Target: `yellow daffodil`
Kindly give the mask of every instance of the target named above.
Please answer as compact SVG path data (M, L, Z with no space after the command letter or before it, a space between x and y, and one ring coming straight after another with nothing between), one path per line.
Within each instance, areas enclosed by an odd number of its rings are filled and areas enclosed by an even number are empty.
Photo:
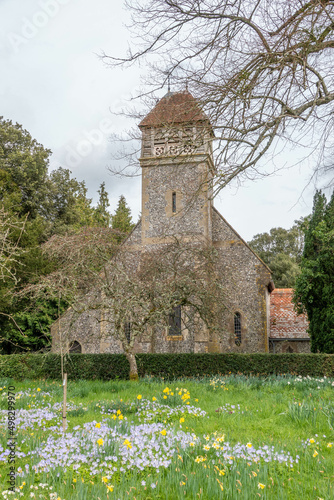
M164 429L160 432L164 437L166 434L166 430Z
M250 448L252 448L252 443L247 443L247 447Z
M312 437L309 441L311 444L315 443L315 441Z
M100 428L101 427L101 423L97 423L95 426L96 428Z
M111 493L112 491L113 493L114 487L112 484L111 486L107 486L107 488Z
M97 444L100 446L102 446L104 442L105 441L101 438L97 440Z
M258 483L258 488L260 489L264 489L265 487L265 485L261 483Z
M182 417L181 417L179 421L180 421L181 424L186 420Z
M334 445L332 443L328 443L327 446L329 448L330 448Z
M106 477L102 477L102 481L105 483L109 482L108 481L108 478Z
M314 459L318 454L318 452L316 451L314 451L313 455Z
M42 390L39 388L37 388L38 393L40 391Z
M137 398L138 400L142 399L142 395L138 395Z
M156 401L157 399L158 398L152 397L152 401Z
M123 420L123 415L119 415L118 419L121 420Z

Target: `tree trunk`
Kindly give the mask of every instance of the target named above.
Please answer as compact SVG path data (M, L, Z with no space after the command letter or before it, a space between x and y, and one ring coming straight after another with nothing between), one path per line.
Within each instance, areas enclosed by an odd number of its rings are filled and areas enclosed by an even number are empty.
M137 365L136 361L135 356L133 353L124 351L126 352L125 353L126 357L129 362L130 366L130 380L133 381L138 381L138 372Z

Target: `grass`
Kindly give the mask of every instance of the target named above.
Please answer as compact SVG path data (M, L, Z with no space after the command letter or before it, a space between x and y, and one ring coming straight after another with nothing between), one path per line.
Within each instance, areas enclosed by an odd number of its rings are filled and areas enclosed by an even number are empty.
M17 382L10 380L0 380L1 439L0 458L0 489L3 493L8 487L7 424L5 420L8 385L15 385L16 401L17 446L15 467L17 472L15 494L1 493L0 498L64 500L117 499L233 499L252 500L256 498L298 500L302 499L334 499L334 380L278 376L265 378L230 375L222 377L168 381L148 377L136 383L121 381L68 381L68 427L65 437L61 431L61 412L62 388L60 383L45 380Z

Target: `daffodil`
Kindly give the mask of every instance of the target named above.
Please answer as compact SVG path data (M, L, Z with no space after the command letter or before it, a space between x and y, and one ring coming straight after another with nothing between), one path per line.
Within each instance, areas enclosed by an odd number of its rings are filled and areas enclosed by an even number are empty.
M138 395L137 398L137 400L141 400L142 399L142 395Z
M101 423L97 423L95 426L96 428L100 428L101 427Z
M164 429L160 432L164 437L166 434L166 430Z
M97 444L100 446L102 446L104 442L105 441L101 438L97 440Z
M260 489L264 489L265 487L265 485L261 483L258 483L258 488Z

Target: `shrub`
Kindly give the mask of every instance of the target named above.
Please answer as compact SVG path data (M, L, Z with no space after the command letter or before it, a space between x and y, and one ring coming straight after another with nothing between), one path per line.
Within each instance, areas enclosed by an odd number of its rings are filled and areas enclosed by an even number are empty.
M283 374L290 374L306 376L334 376L334 355L326 354L267 354L262 353L246 354L199 354L188 353L184 354L136 354L139 376L151 375L170 379L182 377L193 377L207 375L238 373L258 375ZM129 379L129 364L124 354L72 354L64 359L64 365L69 377L73 380L84 379L96 379L100 380L119 379ZM0 377L10 377L18 379L29 378L33 379L40 378L61 379L61 360L59 354L15 354L0 356Z

